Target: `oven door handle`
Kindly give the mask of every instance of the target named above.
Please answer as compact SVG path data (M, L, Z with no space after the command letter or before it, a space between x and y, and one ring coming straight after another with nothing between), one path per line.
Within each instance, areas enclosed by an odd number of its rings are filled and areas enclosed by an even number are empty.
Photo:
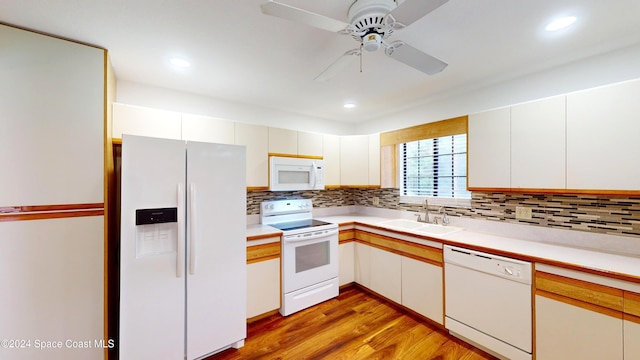
M301 242L320 238L327 237L334 235L338 233L338 229L332 229L330 230L324 230L317 233L312 233L308 236L300 237L297 235L283 235L283 241L288 243Z

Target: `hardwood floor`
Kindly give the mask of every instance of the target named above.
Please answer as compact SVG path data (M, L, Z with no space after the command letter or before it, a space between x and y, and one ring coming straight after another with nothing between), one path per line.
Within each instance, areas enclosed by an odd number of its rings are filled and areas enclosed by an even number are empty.
M346 360L365 359L401 359L478 360L495 358L452 337L442 330L430 325L399 308L355 286L341 290L339 297L286 317L277 314L248 325L248 335L244 347L238 350L230 349L210 357L205 360L252 359L342 359Z

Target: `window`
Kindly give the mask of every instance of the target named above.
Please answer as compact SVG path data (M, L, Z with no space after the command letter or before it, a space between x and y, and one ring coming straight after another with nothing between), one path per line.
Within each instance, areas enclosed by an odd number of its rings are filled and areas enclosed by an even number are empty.
M418 140L399 144L400 168L400 178L401 196L410 197L429 197L463 199L471 199L471 193L466 190L467 181L466 177L467 155L467 134L458 134L435 138Z

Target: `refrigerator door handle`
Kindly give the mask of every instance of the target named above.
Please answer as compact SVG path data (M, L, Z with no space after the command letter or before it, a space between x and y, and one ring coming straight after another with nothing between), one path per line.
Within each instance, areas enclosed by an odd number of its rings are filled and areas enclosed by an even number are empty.
M196 251L196 186L194 183L190 183L189 200L189 226L190 230L189 241L190 254L189 258L189 272L191 275L195 275L197 262Z
M184 268L184 264L183 262L185 257L183 252L185 247L185 243L184 238L185 234L184 221L184 204L185 198L183 184L178 182L177 187L177 212L178 234L176 254L176 274L177 278L182 277Z

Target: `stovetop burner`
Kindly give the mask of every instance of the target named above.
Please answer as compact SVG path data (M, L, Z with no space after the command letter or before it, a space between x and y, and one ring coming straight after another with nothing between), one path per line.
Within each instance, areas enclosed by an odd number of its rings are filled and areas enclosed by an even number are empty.
M330 225L330 223L318 220L312 219L305 219L301 220L286 222L271 224L269 225L283 231L287 231L306 228L310 228L319 226Z

